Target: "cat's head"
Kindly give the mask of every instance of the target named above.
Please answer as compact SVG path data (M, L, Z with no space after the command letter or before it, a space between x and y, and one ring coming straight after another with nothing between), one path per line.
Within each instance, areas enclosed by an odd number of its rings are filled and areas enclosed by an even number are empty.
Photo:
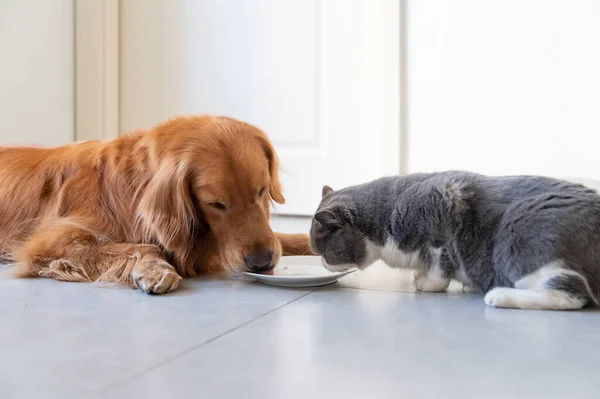
M323 265L329 270L335 272L344 271L354 267L363 268L371 264L379 258L375 246L371 244L365 235L359 228L356 222L357 216L357 210L354 202L350 196L344 194L344 190L335 191L328 186L324 186L322 192L322 200L313 218L310 232L311 244L313 250L316 254L321 256Z

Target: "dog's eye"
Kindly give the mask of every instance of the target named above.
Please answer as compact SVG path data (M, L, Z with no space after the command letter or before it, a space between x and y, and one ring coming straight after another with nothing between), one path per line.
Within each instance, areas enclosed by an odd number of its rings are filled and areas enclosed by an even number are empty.
M226 211L226 207L223 203L219 202L212 202L214 203L209 203L208 205L218 210L224 211L225 209Z
M259 190L258 195L260 197L262 197L264 194L266 190L266 187L263 187Z

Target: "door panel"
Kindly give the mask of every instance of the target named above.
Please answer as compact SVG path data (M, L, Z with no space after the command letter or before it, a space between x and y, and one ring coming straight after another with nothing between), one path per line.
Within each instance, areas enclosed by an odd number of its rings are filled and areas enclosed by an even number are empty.
M129 0L122 3L121 127L123 131L151 125L177 114L196 114L209 113L233 116L258 126L270 136L281 159L283 169L282 178L288 203L275 209L275 213L310 215L318 205L322 184L341 187L399 171L400 135L400 11L398 2L357 0L311 1L302 0L214 1L183 0L175 2L156 0Z

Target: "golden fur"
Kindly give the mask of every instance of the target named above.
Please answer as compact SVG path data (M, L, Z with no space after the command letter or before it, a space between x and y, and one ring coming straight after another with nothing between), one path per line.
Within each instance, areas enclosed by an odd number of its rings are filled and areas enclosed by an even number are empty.
M148 293L163 293L176 289L181 278L208 272L221 272L224 267L240 271L253 267L270 269L282 254L291 255L311 254L307 235L274 234L269 226L270 202L284 203L278 175L278 160L269 139L259 130L248 124L226 117L201 116L173 119L150 130L137 132L108 141L90 141L54 148L24 147L0 147L0 247L4 261L16 263L15 275L23 277L41 276L70 281L107 281L136 286Z

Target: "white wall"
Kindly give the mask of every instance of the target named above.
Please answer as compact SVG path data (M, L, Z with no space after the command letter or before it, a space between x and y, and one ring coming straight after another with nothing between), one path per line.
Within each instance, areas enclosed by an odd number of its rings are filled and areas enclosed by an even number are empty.
M286 233L309 233L312 220L312 216L290 216L272 215L270 222L272 229L277 232Z
M27 144L58 145L72 142L74 134L74 112L73 4L73 0L1 0L0 5L0 144Z
M593 0L516 0L494 1L468 0L419 0L408 2L408 172L415 172L457 168L492 174L545 174L563 177L600 178L600 2Z

